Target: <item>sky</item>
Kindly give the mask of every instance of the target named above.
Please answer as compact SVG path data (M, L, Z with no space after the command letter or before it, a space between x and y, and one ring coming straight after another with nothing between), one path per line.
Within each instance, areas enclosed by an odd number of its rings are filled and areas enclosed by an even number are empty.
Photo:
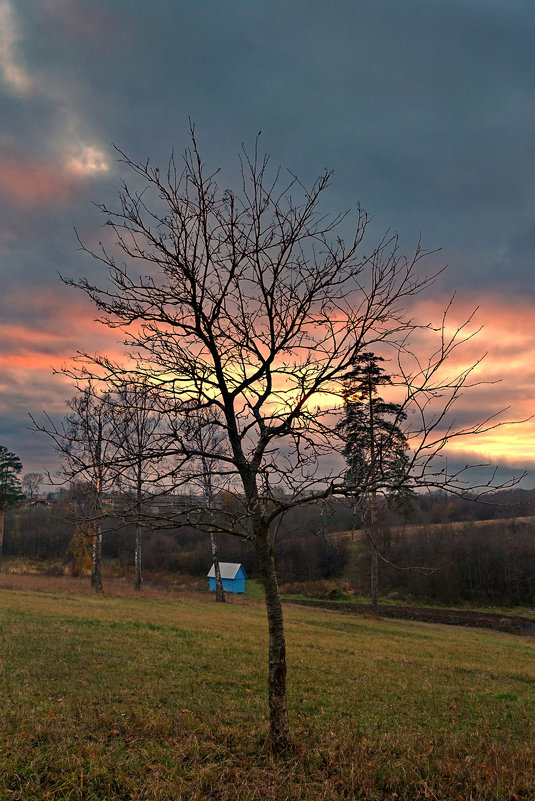
M333 213L360 205L373 217L371 232L379 237L387 229L399 232L402 250L412 251L420 236L424 248L441 250L430 259L433 267L449 266L422 303L420 312L440 314L454 290L459 321L477 306L476 326L483 330L469 345L473 358L488 353L477 377L486 382L460 399L459 419L510 407L503 419L521 420L533 414L535 395L535 6L531 0L231 0L151 0L0 0L0 442L22 457L25 472L54 468L56 458L47 438L29 431L29 413L61 415L73 390L64 376L54 374L78 349L106 353L117 348L112 334L94 321L94 311L83 295L61 283L59 276L102 278L99 266L79 250L75 230L90 245L102 237L96 203L113 203L125 174L114 145L135 159L165 165L173 149L179 154L187 145L188 118L194 121L201 150L208 164L237 177L237 152L261 131L261 145L274 159L310 183L326 168L334 170L327 203ZM497 464L504 478L528 470L523 486L535 487L535 423L529 420L456 445L455 459Z

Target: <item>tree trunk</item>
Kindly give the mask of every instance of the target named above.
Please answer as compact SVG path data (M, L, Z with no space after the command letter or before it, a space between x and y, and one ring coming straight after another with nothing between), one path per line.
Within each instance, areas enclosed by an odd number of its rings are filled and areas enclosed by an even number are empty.
M98 422L98 433L96 455L96 471L94 491L94 508L97 516L101 515L102 511L102 500L103 486L102 469L103 471L102 458L103 424L101 415L99 413ZM103 592L102 581L102 525L99 518L95 524L95 537L93 545L93 568L92 572L91 583L96 593L100 594Z
M210 531L210 538L212 555L215 573L216 597L216 602L225 602L226 600L221 575L218 554L218 549L215 534Z
M98 594L103 593L102 576L102 534L99 523L94 539L92 549L92 559L93 563L91 579L91 585Z
M268 622L269 638L268 698L269 704L271 750L276 754L289 750L292 746L287 706L286 687L286 651L282 609L272 549L266 532L258 536L255 541L264 588Z
M141 590L142 580L141 564L142 562L142 533L140 524L137 521L135 536L135 578L134 582L135 590L139 592ZM137 514L141 513L143 494L143 464L142 453L140 449L138 456L136 467L136 492Z
M372 527L371 549L370 570L370 586L371 608L373 613L377 615L378 609L378 549L375 540L375 532Z
M3 546L4 532L5 511L4 508L0 508L0 571L2 567Z
M370 533L371 549L370 572L370 588L371 608L373 613L377 615L378 609L378 550L376 524L377 516L377 504L376 491L372 490L371 494L370 515Z
M140 525L136 523L135 544L135 575L134 586L136 591L140 591L142 584L141 562L142 552L142 534Z
M226 600L221 575L218 554L218 546L216 536L213 531L210 531L211 552L214 566L216 591L216 602L225 602ZM209 510L209 515L212 522L213 519L213 504L214 500L212 482L212 476L209 464L205 458L202 458L203 472L203 480L206 504ZM198 431L201 438L201 444L203 448L205 447L202 442L202 431Z

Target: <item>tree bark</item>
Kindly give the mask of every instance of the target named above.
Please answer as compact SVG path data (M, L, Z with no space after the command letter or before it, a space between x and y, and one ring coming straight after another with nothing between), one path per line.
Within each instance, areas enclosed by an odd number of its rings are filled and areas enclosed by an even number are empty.
M221 576L218 554L218 549L215 534L210 531L210 538L212 555L215 574L216 596L216 602L225 602L226 599Z
M221 603L226 601L221 575L218 554L218 545L216 537L213 531L210 531L210 537L211 551L214 567L216 591L216 601ZM206 504L209 510L213 509L214 500L211 469L207 459L203 457L201 460L203 468L203 480ZM200 426L197 431L197 437L203 450L207 446L203 441L203 431ZM213 512L209 511L210 517L213 521ZM211 432L213 440L213 432L208 431L208 439Z
M376 615L378 611L378 550L376 524L377 516L377 502L376 491L373 489L371 493L370 512L370 536L371 548L370 571L370 588L371 610Z
M91 579L91 584L97 594L103 593L102 576L102 535L99 523L95 536L92 548L92 557L93 563Z
M137 441L139 445L137 456L136 469L136 498L138 515L142 511L143 489L143 460L142 445L140 439L143 432L143 427L139 428L139 421L138 419ZM135 590L139 592L141 590L142 582L142 531L139 523L137 521L135 535L135 575L134 584Z
M269 638L268 698L269 704L271 749L276 755L289 750L292 746L287 705L286 686L286 648L282 609L272 549L266 532L255 539L255 543L258 556L264 590L267 613Z
M142 558L142 534L140 525L136 523L135 544L135 573L134 586L136 591L140 591L142 584L141 562Z
M377 615L378 609L378 549L375 540L375 531L372 526L371 550L370 569L370 588L371 608L373 613Z

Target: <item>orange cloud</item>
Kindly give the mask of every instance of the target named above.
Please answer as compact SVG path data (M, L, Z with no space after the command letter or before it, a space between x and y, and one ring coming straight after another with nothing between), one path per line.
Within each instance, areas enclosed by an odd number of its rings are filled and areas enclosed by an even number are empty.
M2 369L18 370L21 376L26 371L43 371L51 374L52 369L59 370L63 365L70 364L77 351L85 349L109 354L111 358L121 358L123 349L118 343L117 333L98 323L93 317L94 309L85 299L61 287L55 290L41 286L38 292L31 292L20 287L6 292L5 308L24 308L25 314L31 322L26 326L20 323L0 322L0 365Z
M23 298L19 288L16 297L10 296L7 303L26 308L29 319L34 319L36 328L0 323L0 352L1 382L6 389L18 385L27 405L34 401L32 388L38 376L40 381L39 398L46 409L46 385L50 386L51 398L58 396L58 385L69 397L68 383L52 378L51 367L58 369L69 363L77 349L106 354L112 359L123 361L125 349L119 342L122 333L107 328L94 320L94 308L85 298L64 289L57 291L44 289ZM519 420L530 417L535 410L535 335L532 330L535 309L528 300L508 300L490 295L480 299L481 309L473 325L473 331L482 323L484 330L454 353L446 366L449 374L454 374L475 361L485 350L489 353L473 377L477 385L463 393L452 414L459 426L468 425L486 418L506 407L510 407L503 419ZM503 426L474 437L452 440L447 449L449 454L474 461L507 462L526 466L535 463L535 420L521 425ZM439 298L415 304L413 311L415 318L422 320L440 320L444 304ZM454 309L451 331L468 316L475 304L474 299L466 296ZM418 333L417 351L422 354L431 344L428 335ZM326 398L328 405L334 401Z
M454 352L445 369L452 374L465 368L486 354L470 379L476 386L466 389L451 415L463 422L482 420L501 410L507 409L499 419L519 421L529 418L535 413L535 334L532 323L535 316L534 304L528 300L485 294L477 297L467 295L457 301L452 310L452 321L447 331L452 334L458 325L468 318L475 307L480 306L468 331L475 331L482 326L482 330ZM476 436L451 441L447 449L450 454L471 457L474 461L507 462L526 466L535 463L535 420L530 420L522 424L504 425ZM436 298L416 303L414 310L419 319L439 321L447 300Z

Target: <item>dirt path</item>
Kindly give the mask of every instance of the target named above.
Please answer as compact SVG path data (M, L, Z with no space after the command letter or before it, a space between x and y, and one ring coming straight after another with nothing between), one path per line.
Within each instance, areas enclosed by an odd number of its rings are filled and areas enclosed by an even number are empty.
M484 628L507 633L535 636L535 621L529 618L517 616L504 616L499 614L474 611L437 608L398 606L389 606L379 606L379 617L412 620L434 623L480 628ZM301 600L293 600L284 602L301 605L340 611L346 614L361 615L372 615L370 605L329 601Z

